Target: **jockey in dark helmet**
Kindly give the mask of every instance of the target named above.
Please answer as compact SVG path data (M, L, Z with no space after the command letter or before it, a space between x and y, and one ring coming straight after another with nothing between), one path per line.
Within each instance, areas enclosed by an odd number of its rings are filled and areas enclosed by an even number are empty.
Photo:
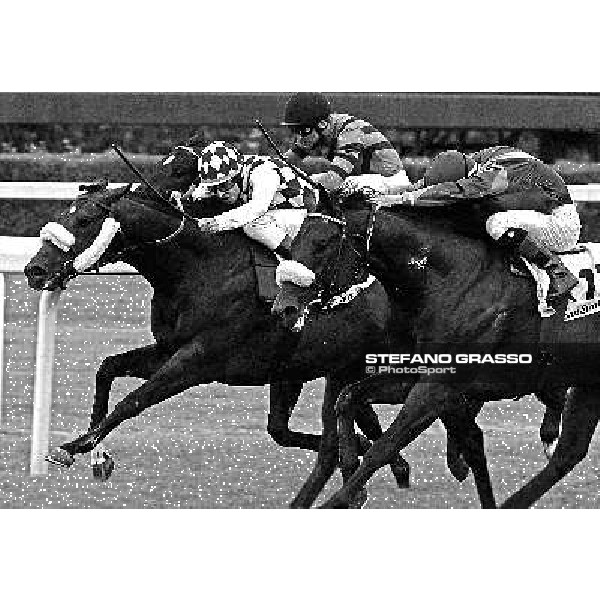
M357 179L349 176L369 176L368 182L364 182L384 194L390 185L397 189L408 189L410 184L399 155L387 138L367 121L345 114L337 114L332 112L329 101L323 94L314 92L301 92L293 95L287 103L283 125L290 128L295 137L294 146L286 153L286 159L293 164L301 166L301 161L309 157L323 157L330 161L329 170L312 177L328 191L336 191L347 181Z
M199 229L204 232L215 233L241 228L245 234L269 248L285 259L290 258L290 243L298 232L309 210L315 210L318 200L318 191L296 175L292 169L279 159L251 155L243 156L233 145L217 140L202 150L198 163L200 182L197 190L192 197L200 201L209 196L217 197L226 204L230 205L231 209L212 218L197 219ZM293 280L310 285L314 274L301 264L290 261ZM311 281L306 282L307 274Z
M579 283L555 253L570 250L578 243L581 227L579 216L565 183L556 171L536 158L518 149L498 146L467 155L454 151L444 152L438 155L427 170L424 179L417 184L418 189L403 193L401 203L416 206L443 206L490 198L490 209L485 226L489 235L501 245L547 271L550 277L549 301L554 301L568 294Z

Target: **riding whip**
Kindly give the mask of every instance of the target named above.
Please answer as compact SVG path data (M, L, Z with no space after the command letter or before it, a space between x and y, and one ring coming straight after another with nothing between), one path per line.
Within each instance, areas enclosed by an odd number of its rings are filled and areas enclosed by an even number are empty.
M168 200L154 187L136 167L132 164L122 151L115 143L111 145L112 148L129 168L138 178L141 182L147 186L160 200L164 202L168 202Z
M259 119L255 119L255 122L265 137L269 144L273 149L281 160L285 162L288 167L301 179L308 183L311 187L316 188L320 191L327 192L320 183L314 181L307 175L288 161L279 149Z

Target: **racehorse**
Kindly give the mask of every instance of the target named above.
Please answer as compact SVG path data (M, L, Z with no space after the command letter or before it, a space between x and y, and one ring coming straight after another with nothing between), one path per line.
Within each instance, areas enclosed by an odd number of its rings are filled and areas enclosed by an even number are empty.
M373 444L359 467L348 446L345 461L356 469L324 507L348 507L348 502L391 457L412 441L439 417L461 404L463 395L479 403L535 393L543 400L545 390L577 386L568 397L563 416L563 429L556 450L545 469L526 486L506 501L503 507L529 507L585 457L598 419L599 404L594 401L593 371L598 352L593 344L597 337L598 315L566 323L561 320L565 307L557 307L557 316L542 320L537 309L536 285L528 278L514 276L507 267L503 252L469 230L465 231L464 217L446 209L417 209L399 206L391 211L350 207L342 223L320 220L298 235L292 249L293 258L314 269L317 278L311 288L299 290L291 308L302 312L336 269L332 266L344 261L340 249L344 240L351 239L360 246L371 270L391 294L400 286L416 310L413 333L417 349L435 345L450 348L475 345L495 354L512 349L530 351L536 360L530 368L505 366L493 372L480 366L470 367L458 381L425 375L412 387L399 414L385 434ZM296 503L309 507L326 483L313 473L296 498ZM348 397L341 396L339 411L348 411ZM275 306L278 311L289 308L287 288L285 300Z
M386 347L391 308L383 288L376 281L349 304L306 324L301 332L292 336L273 319L268 306L256 296L256 278L251 251L254 243L239 230L218 236L199 233L194 223L177 209L152 197L145 188L133 192L124 188L115 190L99 189L79 197L69 210L58 216L53 230L56 238L74 236L68 250L46 240L25 269L30 286L39 289L64 286L73 275L72 262L95 246L104 225L111 219L120 222L120 229L98 260L98 264L123 260L135 267L153 286L151 325L156 342L151 345L106 358L97 372L95 398L89 431L51 453L52 460L65 466L71 466L75 455L92 450L121 422L192 386L215 381L236 385L280 384L276 390L293 392L275 415L286 427L303 382L323 376L327 377L326 396L336 397L345 384L355 380L364 367L364 352ZM113 380L121 376L141 377L147 382L126 396L108 415L108 401ZM383 432L372 407L365 405L359 425L369 437L375 438ZM290 432L288 443L312 450L318 449L321 436ZM406 486L407 464L399 455L392 468L399 484ZM197 216L208 216L224 210L218 203L205 200ZM323 417L335 421L335 413ZM275 431L270 418L270 432Z

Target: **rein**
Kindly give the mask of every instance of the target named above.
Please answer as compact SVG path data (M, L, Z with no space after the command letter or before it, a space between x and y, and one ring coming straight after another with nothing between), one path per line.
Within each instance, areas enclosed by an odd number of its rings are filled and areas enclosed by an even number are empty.
M343 218L334 217L326 214L313 212L307 214L307 217L316 218L336 224L340 227L340 235L335 258L331 267L332 276L327 279L321 283L321 288L316 299L307 304L303 317L307 315L312 306L321 305L321 310L326 312L342 304L346 304L352 300L364 289L370 286L376 279L370 274L366 281L353 285L345 291L339 294L334 294L332 290L342 288L337 282L341 270L344 246L344 242L350 239L347 230L347 221ZM354 244L349 243L349 247L363 262L367 270L369 266L368 254L370 249L370 243L373 233L378 206L372 205L365 238L366 254L364 255L355 248Z
M115 258L108 261L102 257L93 265L82 271L77 271L74 266L76 256L72 246L64 247L55 240L50 238L51 243L57 246L66 253L66 257L58 273L47 282L46 289L53 289L57 286L65 290L67 282L79 275L92 274L99 274L102 266L122 257L126 252L149 246L160 246L171 242L184 231L186 220L196 220L184 211L183 200L191 195L194 189L190 188L183 196L173 196L176 206L168 200L162 199L167 205L181 215L181 220L176 230L164 237L152 241L127 244L128 239L120 227L117 232L124 241L123 248L115 253ZM90 199L91 203L105 212L108 217L113 213L113 207L101 200Z

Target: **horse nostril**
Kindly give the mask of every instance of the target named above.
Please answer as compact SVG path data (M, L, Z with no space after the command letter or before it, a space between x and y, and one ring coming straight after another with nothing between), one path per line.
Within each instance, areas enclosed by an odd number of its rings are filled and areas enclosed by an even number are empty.
M25 266L24 272L29 284L33 287L38 287L44 283L47 277L47 273L45 269L39 266Z

